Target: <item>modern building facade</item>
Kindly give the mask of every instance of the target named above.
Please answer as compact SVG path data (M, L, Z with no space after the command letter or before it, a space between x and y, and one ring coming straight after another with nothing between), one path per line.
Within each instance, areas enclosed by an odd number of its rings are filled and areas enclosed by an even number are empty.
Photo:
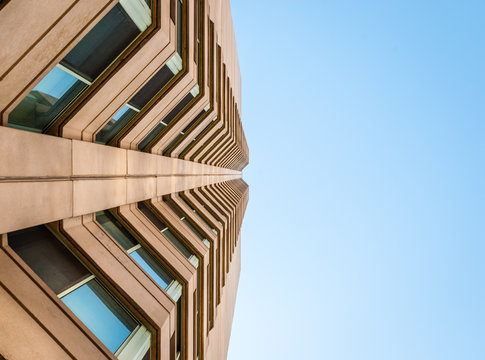
M0 0L0 94L0 359L165 359L226 359L240 269L240 230L248 198L248 186L242 179L242 170L249 162L249 153L241 122L241 82L229 0Z

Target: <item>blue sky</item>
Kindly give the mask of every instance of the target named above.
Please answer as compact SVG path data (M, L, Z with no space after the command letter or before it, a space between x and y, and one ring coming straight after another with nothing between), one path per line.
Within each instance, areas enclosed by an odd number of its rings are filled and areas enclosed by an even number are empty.
M329 359L334 360L485 359L485 27L485 1L368 0L279 1L231 0L243 84L242 117L252 159L243 176L250 186L250 199L242 229L242 267L228 359Z

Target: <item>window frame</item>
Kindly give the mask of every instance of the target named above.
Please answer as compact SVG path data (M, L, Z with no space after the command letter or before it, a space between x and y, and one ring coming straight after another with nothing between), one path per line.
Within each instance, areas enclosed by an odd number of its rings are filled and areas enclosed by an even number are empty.
M30 274L33 281L44 290L49 297L60 307L67 310L66 315L76 322L79 322L87 330L86 335L92 340L96 339L104 347L103 351L117 357L122 360L141 360L146 353L142 348L136 349L139 344L146 346L146 337L148 333L148 349L151 348L152 329L144 324L145 319L119 292L112 289L105 285L110 282L97 274L97 270L72 246L70 237L64 231L59 221L52 223L42 224L60 244L68 250L77 261L84 266L91 275L84 278L75 284L57 294L50 287L24 260L8 243L8 239L10 232L5 234L7 239L6 247L10 253L15 255L18 260L17 263L22 270L26 271ZM96 281L99 286L126 312L127 316L131 317L137 325L127 338L125 339L115 352L111 352L105 343L97 336L93 332L78 316L76 316L69 306L62 301L62 297L72 293L92 280ZM129 353L143 353L140 357L131 358L125 357L119 358L120 354ZM144 328L143 334L145 341L140 341L140 334ZM139 332L137 336L137 342L131 343L133 337Z
M107 209L102 211L107 213L121 223L125 230L139 243L128 249L124 249L119 242L115 239L111 235L96 218L96 213L93 220L105 234L107 236L121 248L124 252L128 254L130 258L145 274L148 277L164 292L176 303L182 295L183 285L179 280L171 268L165 264L165 261L161 261L159 256L153 252L150 248L140 241L139 237L132 232L130 227L126 226L121 216L117 213L116 209ZM159 265L163 267L163 270L167 272L173 279L164 290L131 255L131 253L141 248L146 251Z
M51 123L44 127L40 132L51 135L62 136L63 128L69 121L72 114L89 99L90 99L100 85L106 81L106 79L112 76L121 63L132 57L140 48L140 44L153 36L159 29L161 21L160 12L160 2L155 0L151 0L151 6L148 6L144 0L120 0L112 6L120 4L141 32L136 37L101 73L97 78L92 81L91 85L85 89L51 121ZM149 16L145 12L150 11ZM150 18L150 23L146 22ZM76 46L79 40L74 46Z

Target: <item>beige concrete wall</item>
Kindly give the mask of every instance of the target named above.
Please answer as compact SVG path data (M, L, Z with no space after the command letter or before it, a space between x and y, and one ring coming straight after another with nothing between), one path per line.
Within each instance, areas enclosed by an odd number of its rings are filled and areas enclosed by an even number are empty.
M0 127L0 170L0 208L9 209L0 220L0 233L6 232L74 216L78 216L101 210L126 204L216 182L241 177L240 171L198 164L188 161L79 141L47 136L4 127Z

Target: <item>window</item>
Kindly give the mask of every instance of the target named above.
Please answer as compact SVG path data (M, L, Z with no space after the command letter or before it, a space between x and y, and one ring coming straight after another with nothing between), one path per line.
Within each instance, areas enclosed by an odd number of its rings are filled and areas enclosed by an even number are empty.
M188 248L178 238L165 224L152 209L143 202L138 202L137 205L139 209L158 230L192 263L197 270L197 287L201 288L201 272L199 266L199 258ZM200 330L198 325L200 318L198 313L199 311L199 306L197 301L195 315L197 320L194 329L193 337L198 336ZM177 311L181 311L181 305L179 300ZM181 323L176 328L181 329ZM178 338L180 339L180 333L177 334ZM180 348L178 348L178 351L180 355ZM180 345L180 340L177 344ZM197 346L197 352L199 349Z
M133 40L151 24L151 11L145 2L140 0L122 0L109 11L94 27L39 83L20 103L9 115L9 126L37 132L41 132L91 84L129 45Z
M147 251L143 247L109 211L101 211L96 213L96 220L127 252L147 273L155 282L171 296L174 301L178 301L181 295L182 289L182 285L172 277L154 257Z
M146 149L163 129L189 104L191 100L195 98L199 93L199 88L197 84L165 117L146 137L142 140L138 146L138 150L145 151Z
M150 331L141 324L125 309L121 305L66 247L44 226L38 226L17 231L8 234L9 245L56 294L66 305L108 349L120 359L142 359L149 350L151 336Z
M177 206L172 203L167 196L163 196L163 200L166 205L170 207L170 208L187 226L209 249L210 247L210 243L195 227L185 216L177 207Z
M212 126L214 126L218 118L216 116L197 136L193 139L191 143L188 144L180 154L179 158L183 158L184 156L189 150L194 143L196 141L207 133Z
M208 226L209 226L216 235L218 235L218 231L203 217L202 216L185 198L186 197L181 196L181 198L194 213Z
M144 202L138 202L137 205L140 210L160 231L185 257L197 268L199 264L199 261L197 257L186 245L181 242L178 238L158 217Z
M183 8L182 4L182 0L177 0L177 48L177 52L182 58L183 44L183 38L182 40L183 32L183 19L182 8Z
M95 142L102 144L107 144L115 138L137 115L169 82L170 80L182 70L183 44L183 18L182 14L183 8L181 0L176 0L177 4L177 52L134 96L113 117L96 135ZM164 125L161 129L168 124L163 122L158 125Z
M100 132L96 134L96 143L106 144L116 136L149 102L156 94L160 92L163 88L182 68L181 58L176 54L157 73L127 102L100 131Z
M184 136L186 132L190 130L207 111L210 107L210 103L180 132L177 136L163 151L163 155L169 155L173 146Z
M164 203L168 205L171 209L187 226L208 248L211 248L211 244L196 228L189 219L187 219L183 213L179 209L175 204L170 201L169 197L165 195L163 198ZM209 262L206 269L208 289L209 296L207 298L207 319L208 331L212 326L212 310L211 306L213 294L212 290L213 286L212 276L213 276L211 264L214 260L211 252Z
M157 260L145 250L142 246L110 212L106 211L101 211L96 213L96 220L130 255L161 288L165 290L170 297L177 303L177 331L179 332L177 336L177 350L180 355L181 349L181 339L180 335L182 324L181 298L182 292L182 284L172 278Z

